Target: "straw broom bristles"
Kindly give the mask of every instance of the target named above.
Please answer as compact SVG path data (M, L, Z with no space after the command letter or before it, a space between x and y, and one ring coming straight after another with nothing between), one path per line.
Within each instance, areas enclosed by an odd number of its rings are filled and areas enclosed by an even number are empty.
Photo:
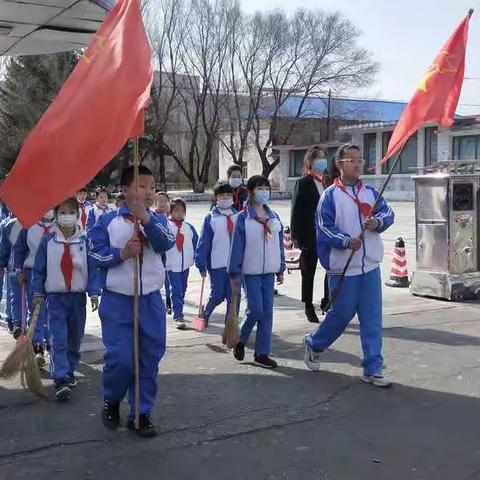
M227 346L227 348L231 349L235 347L239 340L240 333L238 323L238 311L237 304L238 302L239 288L235 287L236 288L232 288L232 294L231 307L226 321L224 330L222 336L222 343Z
M20 374L21 385L36 395L42 397L48 397L44 389L41 378L39 368L35 360L35 354L33 349L32 340L35 329L40 313L42 305L38 303L35 307L29 327L26 335L21 335L16 342L14 349L7 357L0 370L0 378L11 379Z

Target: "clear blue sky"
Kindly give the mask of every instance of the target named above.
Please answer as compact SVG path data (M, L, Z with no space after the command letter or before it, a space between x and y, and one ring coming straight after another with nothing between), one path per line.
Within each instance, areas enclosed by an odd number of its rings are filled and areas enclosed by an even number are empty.
M466 77L476 77L476 80L465 80L458 110L462 114L480 114L480 0L404 0L400 1L388 0L240 0L245 11L250 12L280 8L292 11L299 7L312 9L339 10L362 31L361 44L373 54L373 58L381 65L375 83L367 90L352 92L359 96L408 101L422 76L450 35L467 13L469 8L476 9L470 23L469 41L467 48ZM472 103L476 106L466 106Z

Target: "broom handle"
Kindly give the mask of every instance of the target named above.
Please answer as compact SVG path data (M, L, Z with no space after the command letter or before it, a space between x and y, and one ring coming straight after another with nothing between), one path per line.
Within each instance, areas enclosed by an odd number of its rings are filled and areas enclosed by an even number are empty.
M36 326L40 313L42 307L42 303L38 303L40 304L35 305L34 310L32 315L32 319L28 328L27 335L27 341L30 342L32 341Z
M203 304L204 287L205 283L205 277L202 277L201 287L200 300L198 315L200 316L202 312Z
M22 283L21 288L21 325L22 331L25 331L26 325L26 296L25 283Z
M139 405L140 401L140 376L139 353L139 301L140 261L140 256L138 255L134 257L134 291L133 314L134 346L134 361L135 377L134 396L135 400L134 419L134 425L137 431L140 427L139 423L140 409ZM138 199L139 187L139 150L138 137L134 139L134 182L136 199ZM139 229L138 220L135 216L134 223L135 232L138 237Z
M389 171L387 178L386 178L370 212L369 218L372 215L378 206L389 183L392 177L394 171L400 159L405 147L407 143L406 141L401 148ZM346 273L353 258L356 252L352 250L346 263L341 274L339 282L333 292L329 300L329 306L331 306L337 297L340 292ZM365 229L362 227L361 235L359 236L363 237L364 231Z

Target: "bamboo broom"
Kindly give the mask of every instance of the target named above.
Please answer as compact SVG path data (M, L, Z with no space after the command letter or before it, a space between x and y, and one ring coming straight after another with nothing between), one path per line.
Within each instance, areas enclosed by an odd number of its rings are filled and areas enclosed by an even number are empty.
M236 282L232 286L232 296L230 309L225 323L225 327L222 336L222 343L227 346L227 348L231 349L235 347L239 340L240 333L238 323L238 310L237 306L240 287Z

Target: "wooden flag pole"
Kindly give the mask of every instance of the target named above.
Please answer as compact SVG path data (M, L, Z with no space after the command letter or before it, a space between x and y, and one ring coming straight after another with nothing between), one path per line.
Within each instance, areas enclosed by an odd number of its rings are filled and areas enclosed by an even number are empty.
M134 291L133 314L134 346L135 387L134 398L135 398L134 421L134 426L137 431L140 427L139 419L140 413L140 375L139 352L139 307L140 285L140 274L141 270L140 259L140 255L134 256ZM136 199L138 199L139 189L139 141L137 136L134 140L134 160L133 164L134 170L134 182ZM135 235L139 237L139 225L138 220L135 216L134 223Z
M391 179L395 169L402 155L408 140L407 140L401 148L397 156L392 165L379 193L371 210L369 217L373 215L380 202L387 187ZM328 305L326 309L327 310L331 307L334 301L338 296L340 292L346 273L355 254L355 251L352 250L348 259L342 271L339 282L336 287L333 291L329 299ZM362 231L360 237L363 237L364 231L365 230L362 226Z

